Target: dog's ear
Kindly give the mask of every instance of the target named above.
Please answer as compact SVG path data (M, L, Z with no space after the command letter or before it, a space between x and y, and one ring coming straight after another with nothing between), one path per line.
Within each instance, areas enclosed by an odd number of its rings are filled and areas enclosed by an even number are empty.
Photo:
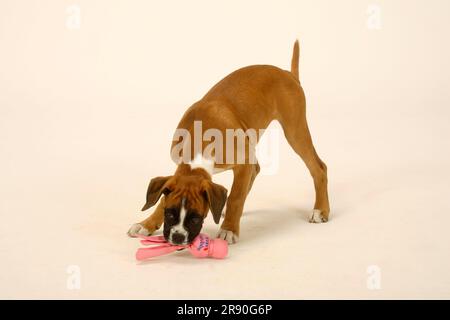
M144 211L148 209L157 203L162 194L166 195L171 192L170 185L170 178L172 178L172 176L166 176L164 177L159 177L153 178L150 182L147 190L146 201L145 205L143 206L142 211Z
M211 181L205 181L204 186L204 191L211 211L213 216L214 221L217 225L219 223L222 212L223 209L227 200L227 189L220 185L216 184Z

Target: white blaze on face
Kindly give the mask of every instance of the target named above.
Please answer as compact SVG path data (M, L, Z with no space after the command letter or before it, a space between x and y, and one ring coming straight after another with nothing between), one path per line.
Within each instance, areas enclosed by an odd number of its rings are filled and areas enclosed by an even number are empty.
M179 221L177 225L172 226L170 233L170 238L172 241L172 237L174 233L178 233L183 235L185 236L185 240L186 242L188 237L188 233L187 231L184 227L184 221L186 217L185 198L183 198L181 204L180 212Z

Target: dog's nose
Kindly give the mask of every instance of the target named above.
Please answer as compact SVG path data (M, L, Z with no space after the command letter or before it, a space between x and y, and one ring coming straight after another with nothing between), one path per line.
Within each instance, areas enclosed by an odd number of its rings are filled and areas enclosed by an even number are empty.
M185 240L185 236L182 234L178 232L176 232L172 234L172 242L176 244L180 244L184 242Z

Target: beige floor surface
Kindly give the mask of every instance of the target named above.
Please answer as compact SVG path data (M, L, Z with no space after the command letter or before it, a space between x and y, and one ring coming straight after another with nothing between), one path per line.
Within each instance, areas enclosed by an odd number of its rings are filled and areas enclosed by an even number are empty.
M59 298L66 299L99 298L176 299L195 298L332 298L450 298L449 128L450 106L449 83L449 1L377 1L381 22L379 31L367 27L372 1L310 1L245 2L166 2L158 5L147 2L74 1L82 9L80 29L66 28L72 2L60 1L19 2L3 0L0 5L0 235L0 298ZM314 200L313 185L306 168L281 137L276 174L259 176L245 206L240 243L231 247L227 260L197 260L182 252L138 265L133 258L138 242L125 236L128 226L144 218L140 211L150 177L173 173L174 166L169 159L170 136L183 111L221 77L240 66L264 62L288 68L294 38L301 39L301 77L308 99L308 117L316 148L329 167L329 186L332 214L328 224L316 225L307 222ZM214 179L229 187L231 175L223 172ZM204 230L213 236L218 228L209 218Z

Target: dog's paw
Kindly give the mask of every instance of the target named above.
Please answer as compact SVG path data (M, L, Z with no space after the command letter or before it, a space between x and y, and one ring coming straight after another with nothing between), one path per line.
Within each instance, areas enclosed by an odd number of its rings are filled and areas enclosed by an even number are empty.
M220 229L218 234L217 237L217 238L222 239L228 242L228 244L230 244L237 243L239 238L234 232L222 229Z
M139 223L134 223L130 228L127 233L129 237L137 237L137 235L142 235L147 236L151 235L152 232L151 232Z
M311 217L309 221L311 223L318 223L327 222L327 220L323 215L320 209L314 209L312 213Z

